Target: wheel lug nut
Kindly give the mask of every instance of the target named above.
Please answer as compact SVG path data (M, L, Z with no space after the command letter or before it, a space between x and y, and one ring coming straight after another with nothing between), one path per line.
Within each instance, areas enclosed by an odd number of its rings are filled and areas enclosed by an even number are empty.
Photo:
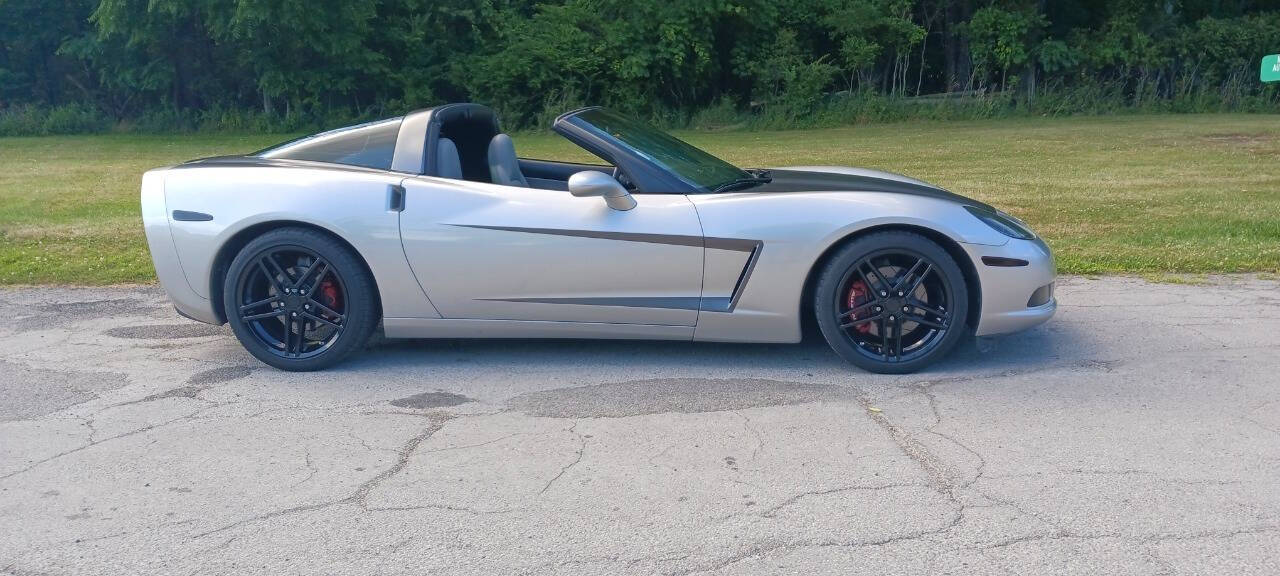
M887 296L887 292L885 291L881 291L880 294L882 297L886 297Z
M893 321L895 320L895 316L891 315L888 319L891 321Z
M904 311L902 312L909 312L910 310L910 308L906 306L904 306L902 310Z
M296 317L298 315L297 312L293 312L292 311L291 316Z
M882 311L882 307L878 306L876 306L875 309L876 312L880 312Z

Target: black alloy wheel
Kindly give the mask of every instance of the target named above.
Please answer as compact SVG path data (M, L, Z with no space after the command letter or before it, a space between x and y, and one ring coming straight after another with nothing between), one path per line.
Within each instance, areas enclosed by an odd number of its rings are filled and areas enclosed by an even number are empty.
M267 364L286 370L303 371L329 367L365 343L376 325L377 312L370 275L349 248L326 234L304 228L281 228L266 233L248 243L230 265L224 284L224 307L233 332L248 351Z
M814 307L820 329L831 347L846 360L869 371L883 373L907 373L915 371L941 358L963 337L967 329L968 291L962 273L952 257L937 244L922 236L906 232L882 232L859 238L839 250L820 275L816 289Z

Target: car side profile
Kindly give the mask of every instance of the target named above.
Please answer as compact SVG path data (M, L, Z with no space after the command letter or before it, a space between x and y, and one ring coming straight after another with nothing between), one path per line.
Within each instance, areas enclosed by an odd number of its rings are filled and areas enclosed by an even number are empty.
M243 156L208 158L146 172L141 187L142 216L157 276L181 315L210 324L228 323L246 350L267 364L286 370L325 369L360 348L379 326L388 338L608 338L735 342L799 342L803 317L811 316L834 351L855 365L874 372L907 373L943 358L965 334L989 335L1023 330L1054 315L1054 261L1046 245L1018 220L987 205L911 178L874 170L823 166L741 169L656 129L598 106L574 110L557 118L551 129L601 160L597 165L521 158L490 108L468 103L438 106L399 117L321 133Z

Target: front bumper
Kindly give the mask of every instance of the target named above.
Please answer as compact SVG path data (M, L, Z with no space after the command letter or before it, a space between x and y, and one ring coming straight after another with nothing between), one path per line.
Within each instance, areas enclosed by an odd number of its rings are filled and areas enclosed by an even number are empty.
M962 244L977 270L981 291L981 311L975 333L980 336L1016 332L1041 324L1051 318L1056 311L1057 305L1052 289L1056 274L1056 266L1052 255L1047 246L1039 239L1031 240L1012 239L1002 246ZM983 263L983 256L1027 261L1025 266L994 266Z

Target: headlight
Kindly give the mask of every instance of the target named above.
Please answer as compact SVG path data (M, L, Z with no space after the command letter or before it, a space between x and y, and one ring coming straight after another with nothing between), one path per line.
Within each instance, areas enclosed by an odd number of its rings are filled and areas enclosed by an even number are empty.
M966 210L993 229L1004 235L1017 239L1030 240L1035 238L1035 234L1020 221L1012 216L999 211L993 211L972 206L965 206Z

